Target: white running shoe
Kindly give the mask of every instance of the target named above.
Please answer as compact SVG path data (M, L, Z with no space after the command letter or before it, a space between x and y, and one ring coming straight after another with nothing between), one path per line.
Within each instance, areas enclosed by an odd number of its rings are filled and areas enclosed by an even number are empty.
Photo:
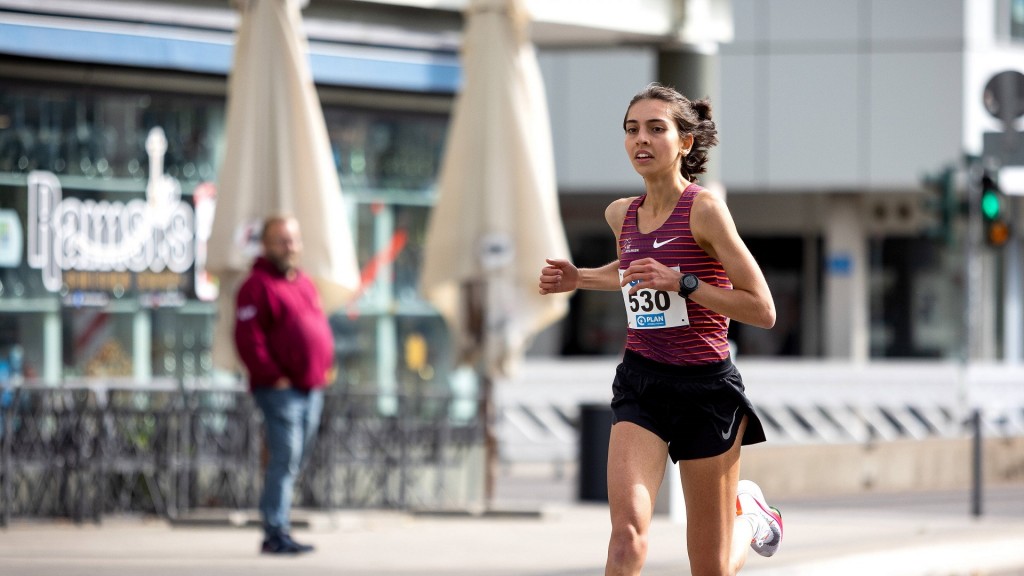
M761 556L770 557L778 551L783 533L783 526L781 514L777 508L768 506L761 490L757 484L748 480L742 480L738 482L737 499L737 512L741 515L750 515L756 528L751 543L751 548Z

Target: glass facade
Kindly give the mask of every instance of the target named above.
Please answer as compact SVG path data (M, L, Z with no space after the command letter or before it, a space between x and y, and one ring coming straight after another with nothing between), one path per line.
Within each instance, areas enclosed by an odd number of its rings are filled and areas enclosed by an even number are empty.
M210 350L214 323L214 305L204 297L201 263L195 263L198 190L215 183L224 143L225 98L214 91L208 94L16 80L0 86L0 253L0 364L16 356L18 374L52 383L69 379L182 380L210 377L214 371ZM326 104L324 110L331 146L353 222L354 239L365 286L357 301L331 318L343 381L352 386L398 391L400 385L442 382L450 370L444 323L420 297L417 287L423 239L449 117L443 110L414 111ZM172 197L166 223L133 245L143 205L153 201L147 193L152 174L173 177L180 195ZM154 129L162 130L165 148L153 149Z
M1024 42L1024 0L1009 0L1009 30L1011 39L1018 42Z

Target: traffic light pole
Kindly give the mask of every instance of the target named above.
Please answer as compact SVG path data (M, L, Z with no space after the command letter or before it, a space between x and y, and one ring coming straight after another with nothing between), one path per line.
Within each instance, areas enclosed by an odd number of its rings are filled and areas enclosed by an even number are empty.
M965 364L982 357L982 340L981 333L983 312L982 307L981 289L983 270L981 243L983 229L980 208L981 189L980 182L983 167L979 158L967 156L966 200L967 214L966 222L967 226L964 237L964 293L965 297L964 316L964 348L962 354Z
M983 268L981 260L981 248L983 228L980 201L982 193L982 187L980 183L983 168L981 160L968 155L967 160L966 204L967 208L967 227L964 239L965 276L964 281L965 304L964 311L965 340L961 376L961 393L965 402L970 400L967 378L967 373L972 361L981 357L981 287ZM970 417L972 436L971 483L971 514L975 517L981 517L983 510L982 444L981 423L982 414L977 407L971 406Z
M1005 276L1004 284L1005 288L1003 316L1003 360L1008 363L1017 364L1022 361L1022 349L1024 349L1024 304L1021 297L1024 290L1022 283L1022 274L1024 274L1021 263L1020 241L1015 235L1008 242L1003 255L1003 268Z

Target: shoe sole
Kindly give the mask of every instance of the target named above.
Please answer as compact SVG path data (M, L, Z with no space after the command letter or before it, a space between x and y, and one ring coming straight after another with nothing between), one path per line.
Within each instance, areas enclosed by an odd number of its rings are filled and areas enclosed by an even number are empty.
M748 480L743 480L738 484L744 486L743 490L738 487L737 496L737 511L742 512L738 497L740 493L751 495L763 515L767 516L769 520L769 527L775 532L774 527L778 527L778 536L774 545L765 545L758 547L752 543L752 548L759 554L766 557L774 555L779 549L784 531L781 512L775 507L768 505L764 498L763 493L757 484Z
M778 532L776 538L773 539L774 542L766 543L759 548L755 548L755 551L762 556L767 557L771 557L777 552L780 547L782 538L783 531L782 516L780 511L775 506L769 506L768 515L773 518L776 526L778 526ZM772 528L772 523L768 526Z

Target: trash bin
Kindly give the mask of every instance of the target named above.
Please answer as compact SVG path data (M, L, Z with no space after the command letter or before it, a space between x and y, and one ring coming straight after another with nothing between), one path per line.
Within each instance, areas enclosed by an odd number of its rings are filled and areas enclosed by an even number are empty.
M607 471L608 449L613 418L610 406L606 404L584 404L579 406L580 429L579 427L578 496L580 501L608 502L607 486Z

